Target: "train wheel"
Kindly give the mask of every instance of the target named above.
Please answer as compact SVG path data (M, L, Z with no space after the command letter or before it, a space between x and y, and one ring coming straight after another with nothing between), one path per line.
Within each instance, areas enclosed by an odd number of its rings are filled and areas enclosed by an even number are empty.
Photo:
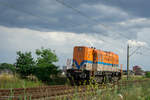
M113 77L111 76L109 76L109 82L112 83L113 83Z
M112 80L113 83L118 81L119 78L115 76L114 77L113 75Z
M73 76L72 78L69 78L69 79L71 86L74 86L75 84Z
M106 76L104 76L104 80L103 81L105 84L108 83L108 77Z
M103 77L97 76L95 76L95 82L99 84L102 84L103 82Z
M94 84L99 83L97 84L102 84L103 82L103 77L97 76L93 77L90 79L90 81L93 85Z
M75 83L78 87L80 85L80 81L79 80L75 80Z

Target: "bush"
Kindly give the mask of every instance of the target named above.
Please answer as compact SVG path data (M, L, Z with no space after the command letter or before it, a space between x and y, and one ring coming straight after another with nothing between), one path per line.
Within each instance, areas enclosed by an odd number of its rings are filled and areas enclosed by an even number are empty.
M0 66L0 70L2 70L6 69L12 71L13 73L17 71L16 70L15 66L14 66L11 64L5 63L1 63Z
M34 70L34 75L39 79L37 80L45 81L43 82L49 81L50 77L51 69L48 67L36 67Z
M146 72L145 76L148 78L150 78L150 72Z
M34 75L40 80L46 82L50 81L53 76L56 76L59 71L58 70L56 66L52 64L51 66L39 67L35 67L34 71Z
M17 52L18 57L17 57L15 65L16 65L17 71L21 76L21 77L25 77L32 74L33 72L33 68L35 67L35 63L33 58L31 54L31 52L27 52L23 53L20 51Z
M37 68L36 66L34 70L34 75L40 80L46 82L50 81L51 80L53 76L57 76L57 75L59 72L58 67L53 64L53 63L58 61L58 59L56 55L51 49L47 49L41 48L42 49L37 49L36 52L37 57L36 64Z

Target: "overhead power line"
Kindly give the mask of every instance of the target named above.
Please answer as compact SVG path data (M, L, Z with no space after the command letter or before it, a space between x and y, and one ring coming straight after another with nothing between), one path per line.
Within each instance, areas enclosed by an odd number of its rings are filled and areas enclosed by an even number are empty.
M82 12L78 9L73 7L69 4L66 3L62 0L54 0L68 8L72 9L73 10L77 13L84 17L85 17L90 20L97 23L97 20L95 20L90 17L84 13ZM102 24L100 24L104 26L106 25Z
M72 9L74 11L82 16L88 19L89 20L94 22L97 23L97 20L95 20L91 18L89 16L82 12L79 9L73 7L70 4L65 3L64 1L61 0L55 0L57 2L65 6L65 7ZM104 42L115 45L112 42L105 41L104 39L101 39ZM105 24L99 24L106 28L107 26ZM100 32L92 31L96 33L100 33ZM115 44L116 45L116 44Z
M1 2L0 1L0 5L3 6L7 6L9 8L22 13L32 16L37 18L44 19L48 22L52 23L50 22L52 21L48 18L43 17L45 16L41 16L36 14L36 15L32 13L22 9L19 9L16 7L7 3ZM70 23L69 24L73 27L77 24ZM47 27L46 26L46 28L47 28Z
M90 20L88 21L91 21L95 23L99 22L98 21L94 19L93 19L86 14L81 11L78 9L73 7L69 4L65 2L62 0L54 0L57 2L65 6L66 7L71 9L82 16L88 19ZM107 31L112 30L112 28L106 25L101 23L102 24L98 23L100 25L104 27ZM119 33L119 35L124 36L122 37L129 38L127 36L122 34L123 33Z
M25 10L19 9L16 7L7 3L1 2L0 1L0 5L4 6L8 6L7 7L19 12L24 13L28 15L33 16L38 18L42 18L43 20L43 16L37 15L34 14ZM118 44L114 44L111 42L109 42L99 37L99 39L105 43L109 44L110 45L116 45ZM45 19L49 22L50 22L52 21L47 18ZM101 33L99 32L97 32L93 30L93 32L97 33ZM73 26L76 24L68 23L71 24ZM87 16L83 14L83 16L89 17ZM81 12L79 11L79 13L83 13ZM56 0L58 1L60 0ZM47 27L46 26L46 28L47 28ZM84 33L84 32L83 31L83 33ZM118 49L119 49L119 48L118 47Z
M67 4L64 2L60 0L55 0L59 3L60 3L65 6L72 9L81 15L88 18L90 17L88 16L82 12L77 9L73 7L68 4Z
M9 3L0 2L0 5L4 6L8 6L7 7L19 12L24 13L28 15L32 16L43 19L43 17L38 15L36 15L30 12L23 10L21 10L16 7L12 5L7 4ZM47 18L46 20L50 22L52 22ZM102 39L100 39L104 42L108 42L104 40ZM68 24L72 24L73 27L75 24L74 25L71 23ZM99 32L94 32L97 33Z
M25 10L18 9L18 8L14 6L7 3L1 2L0 1L0 5L4 6L8 6L7 7L20 12L23 13L27 14L31 16L37 17L38 18L42 18L42 19L45 17L38 15L36 15L32 13ZM78 10L70 6L68 6L68 7L77 11L78 11L79 14L81 15L81 14L83 15L82 16L92 19L90 17L85 14L83 14L81 13L83 12L79 11ZM114 45L112 42L109 42L101 38L100 40L106 43ZM46 20L50 22L52 21L47 18L46 19ZM93 30L93 32L97 33L101 33L99 32L97 32ZM55 0L59 2L61 0ZM72 22L71 24L73 25ZM74 23L74 25L75 25L75 24ZM84 32L83 31L83 33L84 33ZM99 38L100 38L100 37L99 36ZM115 45L116 45L116 44L115 43ZM119 49L119 48L118 47L118 49Z
M42 16L33 14L33 13L25 11L25 10L18 9L17 7L13 6L3 2L0 2L0 5L4 5L10 8L20 12L23 13L27 14L31 16L37 17L42 19L46 19L47 21L51 22L51 20ZM96 24L97 22L98 21L91 18L87 15L79 10L73 7L68 4L67 4L64 2L59 0L55 0L59 3L60 3L65 6L72 9L79 14L85 17L91 21L95 22ZM104 24L99 24L102 26L106 29L109 27ZM70 26L74 26L77 24L68 23L72 25ZM97 32L93 30L92 31L96 33L100 33L101 32ZM124 36L126 35L120 34L121 35L127 38L129 37ZM78 24L78 26L79 26L79 25ZM109 29L108 28L108 30L109 30ZM105 42L106 42L106 41L105 40Z
M138 50L142 47L139 47L133 51L129 56L131 56L135 53L138 51L136 50Z

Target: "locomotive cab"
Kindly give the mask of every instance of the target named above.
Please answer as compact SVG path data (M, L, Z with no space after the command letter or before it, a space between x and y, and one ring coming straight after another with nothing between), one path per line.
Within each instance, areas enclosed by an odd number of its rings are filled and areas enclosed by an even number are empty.
M76 46L75 48L74 46L73 59L72 69L68 69L67 72L67 76L73 85L73 83L80 84L77 82L81 82L81 85L85 80L89 80L90 76L90 70L92 70L93 56L93 48L90 48L82 46ZM74 81L76 82L73 82Z

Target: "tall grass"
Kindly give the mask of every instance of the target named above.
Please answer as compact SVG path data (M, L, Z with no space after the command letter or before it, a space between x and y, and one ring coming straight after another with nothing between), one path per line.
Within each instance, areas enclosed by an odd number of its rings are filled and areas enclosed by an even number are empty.
M124 85L116 86L112 88L112 85L110 84L105 85L105 83L102 87L104 88L100 89L98 88L98 84L92 85L94 84L87 85L87 88L83 95L82 96L80 91L82 91L81 87L76 87L75 93L70 100L150 100L150 80L142 83L130 84L129 84L125 86ZM43 85L43 83L39 81L36 82L30 81L23 79L19 78L19 76L15 75L2 74L1 76L0 74L0 89L4 89L9 88L9 89L16 88L20 88L35 87ZM134 81L134 79L138 79L140 80L144 78L142 77L135 77L137 78L133 78ZM62 100L68 100L67 96ZM24 95L24 100L26 100L26 95ZM92 83L91 81L90 83ZM91 91L92 90L94 91ZM12 94L13 96L13 93Z
M35 87L43 85L43 83L39 81L35 82L24 79L19 78L19 76L17 75L2 74L1 76L0 74L0 89L4 89L17 88L24 88L31 87Z
M81 94L79 94L71 99L73 100L150 100L150 81L145 81L147 82L132 84L134 83L130 84L129 84L125 86L124 85L122 86L116 86L112 88L110 84L104 85L104 88L103 89L99 89L95 86L97 85L90 85L86 87L89 88L89 90L87 90L84 97L80 96L79 95ZM91 93L90 89L93 89L94 89L94 93L93 90ZM82 97L82 99L80 98Z
M149 79L145 77L146 76L136 75L130 75L128 80L140 80ZM127 79L127 75L123 75L122 77L122 81L126 81Z

